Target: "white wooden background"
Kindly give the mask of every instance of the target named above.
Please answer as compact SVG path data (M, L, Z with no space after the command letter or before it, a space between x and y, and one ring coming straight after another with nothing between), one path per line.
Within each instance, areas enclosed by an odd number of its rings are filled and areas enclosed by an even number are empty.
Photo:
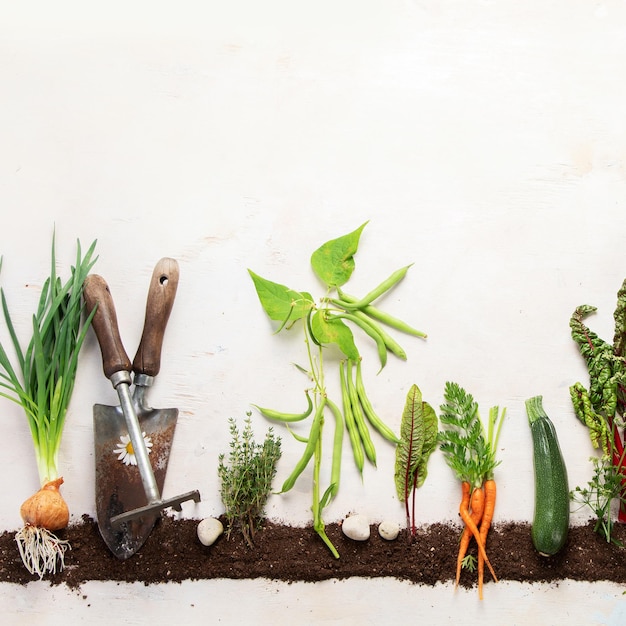
M291 363L304 360L304 347L296 333L275 335L257 300L247 269L318 297L323 293L308 264L313 249L370 219L362 237L350 290L363 294L398 267L414 262L406 280L383 301L384 308L429 333L427 342L401 336L408 362L392 359L378 377L374 350L365 349L364 375L374 405L397 428L408 389L416 382L431 405L440 406L445 380L455 380L475 396L485 416L492 405L507 406L508 417L501 436L497 520L531 520L533 503L532 455L523 400L538 394L556 425L573 487L589 480L591 447L570 406L568 386L588 378L567 326L574 307L585 302L599 308L589 322L602 337L612 341L615 295L626 275L626 117L626 4L619 0L490 1L418 0L271 1L108 2L99 6L66 1L0 3L0 187L2 284L21 336L28 340L30 318L48 270L52 230L56 228L59 271L66 276L79 239L84 248L97 238L97 271L109 282L117 307L122 335L131 359L140 337L147 287L154 263L163 255L178 258L182 275L165 342L162 369L149 398L153 406L181 409L164 495L199 488L203 502L185 505L183 516L197 518L222 513L216 470L218 454L228 450L228 417L243 420L252 403L296 410L305 384ZM176 615L199 622L207 603L224 624L243 618L271 624L277 605L299 623L373 623L392 614L406 620L418 610L441 624L469 614L491 623L526 621L527 603L540 608L535 623L622 624L626 610L618 585L583 585L487 587L485 606L477 606L476 594L442 589L415 589L394 581L284 586L273 583L216 581L155 588L89 584L88 599L42 584L0 587L0 605L18 623L34 618L55 624L68 617L107 621L113 601L134 624L163 617L165 602L176 602ZM59 459L73 520L93 511L92 404L118 400L102 373L99 348L92 334L84 349ZM378 438L379 469L366 468L363 484L352 467L348 448L340 495L326 511L326 521L338 521L351 512L405 521L393 484L393 450ZM29 433L20 409L2 400L4 504L0 509L0 529L19 528L19 504L39 486ZM455 520L459 487L438 452L418 500L419 522ZM310 474L305 474L290 495L270 498L268 517L299 525L310 521ZM302 450L286 433L277 482L286 477ZM256 414L253 421L259 439L270 425ZM572 523L585 522L587 514L574 510Z

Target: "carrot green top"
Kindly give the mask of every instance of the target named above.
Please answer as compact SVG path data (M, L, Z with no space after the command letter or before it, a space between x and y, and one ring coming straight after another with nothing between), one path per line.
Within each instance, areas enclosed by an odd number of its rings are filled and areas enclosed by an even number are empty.
M447 463L459 480L469 482L472 487L479 487L485 480L493 479L494 469L500 463L496 459L496 446L506 409L501 414L497 406L490 408L488 427L486 431L480 416L478 406L473 397L457 384L452 382L446 382L444 395L445 403L440 406L440 419L443 429L439 434L440 447Z

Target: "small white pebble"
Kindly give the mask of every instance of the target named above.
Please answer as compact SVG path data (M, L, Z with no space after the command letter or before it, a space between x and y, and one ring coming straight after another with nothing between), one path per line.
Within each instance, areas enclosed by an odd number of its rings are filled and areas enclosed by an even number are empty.
M370 529L368 517L359 514L355 514L346 518L342 524L342 532L349 538L358 541L365 541L369 539L370 535Z
M398 537L400 529L398 524L394 522L390 521L384 521L379 525L378 530L379 534L383 539L391 541L396 539Z
M212 545L224 531L223 525L217 518L209 517L200 521L197 528L197 534L198 538L203 545L208 546Z

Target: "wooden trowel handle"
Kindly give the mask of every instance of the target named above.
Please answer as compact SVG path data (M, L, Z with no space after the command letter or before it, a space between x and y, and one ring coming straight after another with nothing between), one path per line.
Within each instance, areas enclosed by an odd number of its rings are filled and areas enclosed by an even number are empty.
M125 371L130 372L131 363L124 348L120 337L116 313L112 297L107 283L100 275L90 274L85 278L83 292L88 315L98 305L92 321L92 325L101 349L105 376L110 379L112 375L119 371Z
M175 298L179 279L179 267L176 260L168 257L160 259L153 272L147 299L144 327L139 347L133 362L133 371L137 374L145 374L149 376L156 376L160 369L161 353L165 330Z

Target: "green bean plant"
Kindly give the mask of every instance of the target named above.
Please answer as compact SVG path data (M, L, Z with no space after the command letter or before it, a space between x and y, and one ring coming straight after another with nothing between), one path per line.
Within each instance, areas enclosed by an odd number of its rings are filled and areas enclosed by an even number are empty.
M339 559L338 552L326 534L322 511L339 492L344 433L347 432L356 466L362 477L365 460L376 466L376 449L370 433L370 426L395 447L401 440L376 413L365 389L361 368L362 359L353 331L361 333L376 345L381 370L385 367L389 353L403 360L407 359L406 352L387 330L392 329L420 338L427 338L425 334L377 307L375 301L399 283L406 275L410 265L400 268L361 298L348 294L343 288L352 275L361 234L367 221L354 231L325 243L313 252L310 260L313 271L326 290L317 304L310 292L293 290L284 285L268 280L248 269L262 307L270 319L279 324L276 333L298 327L303 334L308 364L297 367L307 375L311 385L305 389L306 407L302 412L288 413L253 405L266 418L290 425L312 417L308 437L291 434L305 446L302 456L282 485L281 494L288 493L309 463L313 462L312 510L314 528L334 556ZM326 416L330 412L335 424L329 483L324 492L321 487L322 435ZM328 363L335 364L339 377L340 398L335 401L327 394L326 381Z

